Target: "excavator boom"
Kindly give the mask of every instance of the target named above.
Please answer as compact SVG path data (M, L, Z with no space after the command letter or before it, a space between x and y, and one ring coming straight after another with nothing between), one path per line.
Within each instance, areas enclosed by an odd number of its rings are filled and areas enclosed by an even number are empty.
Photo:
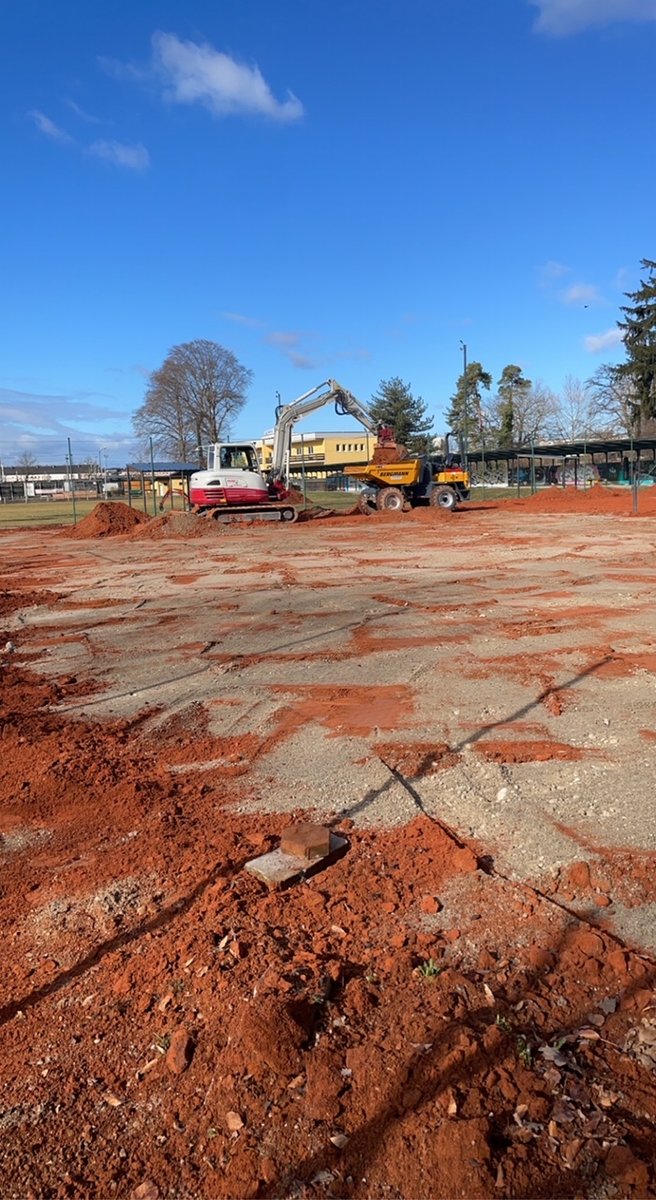
M294 424L304 416L328 404L334 403L338 415L349 415L355 418L371 433L375 436L377 432L377 424L370 412L354 395L335 380L329 379L287 405L282 405L277 408L272 453L271 480L274 484L284 480L286 473L286 466L291 445Z

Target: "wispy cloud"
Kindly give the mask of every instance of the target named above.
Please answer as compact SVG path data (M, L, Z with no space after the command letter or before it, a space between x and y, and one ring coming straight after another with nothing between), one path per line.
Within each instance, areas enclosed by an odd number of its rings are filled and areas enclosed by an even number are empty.
M68 97L65 102L69 109L80 119L86 123L96 125L102 124L101 119L87 112L73 100Z
M73 142L73 138L46 115L39 110L30 110L29 116L41 133L55 141L64 144Z
M146 81L151 73L151 68L137 65L132 63L128 63L106 56L98 56L97 60L99 67L109 76L120 81L141 82Z
M29 450L42 463L63 461L69 436L75 456L79 458L102 447L117 452L123 447L126 455L133 453L134 445L132 434L128 432L129 418L115 406L105 403L94 403L92 394L70 395L53 395L0 388L0 444L2 448L2 459L5 466L18 457L22 451ZM120 453L115 461L122 461Z
M300 348L302 333L295 331L270 331L263 339L265 343L276 348L298 369L305 369L314 368L319 365L317 361L302 353Z
M307 354L303 345L304 340L317 341L315 335L296 330L269 330L265 322L257 318L231 311L224 311L219 314L225 319L247 328L262 331L260 339L262 343L277 350L297 369L315 369L335 360L365 361L371 358L371 353L363 347L355 347L327 354L323 353L318 357Z
M34 109L28 115L42 134L52 140L62 145L66 144L75 146L79 149L119 167L135 171L142 171L150 167L150 154L142 143L128 144L113 140L99 139L85 147L40 110ZM100 124L99 119L83 112L73 101L67 100L67 105L86 122Z
M131 145L112 140L98 140L89 147L89 153L119 167L139 171L146 170L150 164L150 156L147 149L141 143Z
M565 291L561 293L562 302L568 305L575 305L579 304L588 305L597 305L605 303L604 299L596 285L581 282L577 282L568 287Z
M616 326L602 333L585 337L584 342L585 350L593 354L598 353L609 348L619 345L622 341L622 333Z
M571 268L555 260L549 260L539 268L538 275L538 282L540 287L549 287L566 275L570 273Z
M217 117L241 114L264 116L278 122L293 122L303 116L303 103L289 91L285 100L277 100L256 64L244 64L209 44L181 40L174 34L156 32L152 39L154 66L163 82L165 99L182 104L201 104Z
M353 349L335 352L334 356L332 357L344 360L357 361L366 361L370 360L372 356L370 351L363 347L357 347Z
M656 0L529 0L530 5L539 9L534 28L537 32L556 37L567 36L580 33L590 29L599 28L622 22L643 22L656 20Z
M258 319L244 314L228 311L221 311L220 316L226 320L252 328L263 328L264 323Z
M614 283L617 289L625 293L629 287L632 281L632 273L627 267L621 267L617 270Z

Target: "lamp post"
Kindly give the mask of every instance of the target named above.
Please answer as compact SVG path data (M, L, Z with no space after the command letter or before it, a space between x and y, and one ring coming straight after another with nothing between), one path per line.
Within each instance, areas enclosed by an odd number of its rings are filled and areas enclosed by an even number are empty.
M468 463L468 391L467 368L467 345L460 339L460 345L463 352L463 388L464 400L463 443L463 467L466 472Z

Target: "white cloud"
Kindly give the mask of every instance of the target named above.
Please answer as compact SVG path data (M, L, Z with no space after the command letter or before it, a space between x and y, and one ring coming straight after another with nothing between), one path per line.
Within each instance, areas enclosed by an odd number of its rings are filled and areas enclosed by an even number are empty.
M216 116L220 117L237 114L253 114L267 117L276 121L287 122L298 120L304 113L303 104L290 91L284 101L277 100L257 66L241 63L207 43L184 42L174 35L158 32L152 38L155 67L164 82L166 99L183 104L200 103Z
M592 28L598 28L621 22L639 22L656 20L656 0L529 0L532 6L539 9L535 25L535 31L554 36L565 36L579 33Z
M549 260L539 269L538 278L539 285L542 287L548 287L568 273L572 269L557 261L553 260Z
M292 365L298 369L315 369L318 365L317 361L295 351L287 351L287 356Z
M134 82L142 82L147 79L149 73L147 69L131 63L125 63L110 57L102 56L98 56L97 60L99 65L104 72L111 77L120 80L126 80Z
M266 335L265 340L268 344L283 349L289 349L298 346L301 335L297 332L272 331Z
M69 134L58 126L52 120L39 110L32 110L29 115L38 129L46 136L61 143L71 143L73 140Z
M41 463L63 462L67 447L67 438L71 438L73 453L78 459L101 447L117 451L116 461L121 461L134 452L133 435L128 431L129 417L115 406L91 402L91 394L69 395L47 395L0 387L0 442L3 465L7 466L25 450L30 450Z
M308 369L318 366L317 361L301 353L300 346L302 334L295 331L271 331L264 336L264 342L280 350L283 355L298 369Z
M580 282L573 284L561 294L561 298L565 304L571 305L580 304L587 305L604 303L603 298L598 289L595 285Z
M150 164L150 157L148 151L141 143L130 145L111 140L98 140L89 147L90 153L120 167L135 170L146 170Z
M587 336L584 340L584 346L587 352L595 354L622 343L622 333L617 327L609 329L605 332L600 334Z
M222 311L220 314L223 319L252 328L263 328L263 322L253 317L235 312L227 311Z
M65 102L70 109L74 112L77 117L87 123L97 125L103 123L101 119L87 112L72 99L66 99Z

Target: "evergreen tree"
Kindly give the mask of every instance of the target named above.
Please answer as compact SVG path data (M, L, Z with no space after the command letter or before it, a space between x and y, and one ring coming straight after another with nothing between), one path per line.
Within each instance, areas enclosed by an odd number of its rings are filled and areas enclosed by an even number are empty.
M497 385L497 400L495 408L498 432L498 444L500 448L510 450L515 444L515 437L521 422L521 415L526 407L526 401L532 387L532 382L524 377L521 368L513 363L504 368Z
M410 386L397 376L390 379L381 381L378 391L372 397L370 406L372 415L379 424L385 424L394 428L397 443L407 448L410 453L424 453L430 446L432 438L432 418L427 414L426 406L421 397L414 397Z
M628 361L620 365L619 372L632 381L635 400L636 414L641 425L656 418L656 262L644 258L640 264L647 275L636 292L625 294L632 303L621 308L625 320L617 323L621 331Z
M458 437L460 443L464 450L478 449L490 437L486 435L486 428L489 435L489 418L482 406L481 389L490 390L492 379L491 374L483 370L481 363L472 362L468 364L466 374L463 372L458 379L456 392L451 401L451 406L446 415L448 426Z

